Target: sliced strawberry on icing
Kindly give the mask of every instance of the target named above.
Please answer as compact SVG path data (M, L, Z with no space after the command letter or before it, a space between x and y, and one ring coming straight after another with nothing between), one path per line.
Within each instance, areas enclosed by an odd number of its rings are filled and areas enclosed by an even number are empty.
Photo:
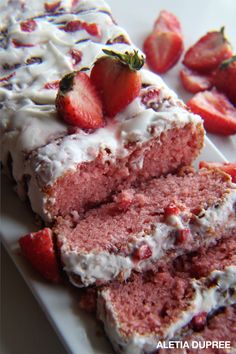
M225 94L234 105L236 105L236 55L234 55L234 56L227 60L223 61L214 73L213 78L213 83L217 89Z
M48 12L52 13L59 9L60 5L61 5L61 1L55 1L57 2L50 3L46 3L45 2L44 7L46 11L47 12Z
M74 21L70 21L63 27L61 28L66 32L75 32L79 30L86 30L90 35L95 36L99 36L101 35L101 31L99 26L97 24L93 23L90 24L90 23L83 22L79 20L72 20Z
M183 62L185 66L193 70L201 72L208 72L208 73L217 68L220 63L224 60L230 58L233 54L231 46L227 40L224 35L224 27L220 31L216 31L208 32L205 36L201 37L192 47L191 46L185 54Z
M58 80L53 81L49 82L44 85L44 89L58 89L59 87L60 81Z
M224 172L228 174L232 177L232 182L236 183L236 163L231 163L221 162L223 163L216 162L212 162L200 161L199 166L199 168L204 168L211 169L215 168L219 169Z
M178 19L175 15L165 10L162 10L159 15L159 16L155 22L154 27L154 31L167 32L175 32L181 35L183 35L180 33L182 33L180 21Z
M52 236L52 232L50 228L45 228L40 231L28 234L20 238L19 242L21 249L23 255L38 272L46 279L53 282L57 283L60 279L60 275L59 268L53 245Z
M190 70L191 69L185 68L180 71L180 78L184 88L189 92L194 93L196 93L207 90L212 88L212 77L211 75L203 74L198 73Z
M144 62L143 56L139 56L138 51L121 53L107 50L102 51L107 55L98 59L93 66L91 73L91 79L101 96L105 113L109 117L113 117L121 111L139 95L141 87L141 76L138 70L143 66Z
M83 129L96 129L100 127L104 126L105 122L103 117L102 108L102 104L98 95L95 87L86 73L78 71L66 75L60 82L60 87L56 99L56 105L57 111L60 117L69 124L72 125L77 126Z
M181 211L179 207L175 204L173 203L171 203L165 208L164 213L165 218L169 217L170 216L174 216L172 215L176 216L179 215Z
M227 135L236 134L236 109L230 102L224 94L220 93L216 90L206 91L198 93L187 103L188 107L195 113L201 115L204 120L204 125L207 131L210 132L222 135Z
M73 65L76 65L80 63L82 59L82 52L79 50L75 48L74 48L69 51L71 52L69 52L73 60Z
M150 258L152 255L152 251L150 247L146 244L141 245L140 247L135 250L133 257L137 260L139 261L142 260Z
M36 21L32 19L31 19L24 21L20 23L21 30L25 32L32 32L36 29L37 25Z
M146 55L146 59L148 66L149 64L150 69L157 73L164 73L173 67L178 61L183 51L183 42L182 38L178 33L174 32L167 32L155 31L149 35L146 39L144 43L143 49Z
M15 47L33 47L34 45L35 44L25 43L21 42L16 39L13 39L12 42Z

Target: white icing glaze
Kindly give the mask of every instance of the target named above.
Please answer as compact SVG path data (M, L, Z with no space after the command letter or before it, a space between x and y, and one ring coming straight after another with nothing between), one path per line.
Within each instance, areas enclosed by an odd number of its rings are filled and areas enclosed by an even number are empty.
M164 334L160 336L156 333L141 335L136 332L128 338L123 335L120 330L122 325L119 321L118 316L111 300L109 292L109 288L101 291L98 298L97 309L98 318L103 321L104 327L107 334L113 345L120 353L129 354L141 354L144 352L151 352L155 350L159 340L167 340L173 338L176 332L177 332L191 321L194 316L202 312L206 312L209 313L216 310L222 306L226 306L235 303L236 299L235 291L233 292L229 291L230 287L236 290L236 265L228 266L222 271L213 271L208 277L197 280L192 279L192 285L195 290L195 296L188 304L187 310L179 313L179 315L171 325L165 329ZM217 278L217 284L209 287L206 286L208 280L213 280Z

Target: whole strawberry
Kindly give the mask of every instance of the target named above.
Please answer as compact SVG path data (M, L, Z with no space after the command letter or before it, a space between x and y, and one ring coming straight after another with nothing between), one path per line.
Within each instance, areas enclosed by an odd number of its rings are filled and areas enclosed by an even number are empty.
M236 105L236 55L233 56L233 57L227 60L223 61L214 74L213 79L213 83L218 90L223 92L229 99L232 103Z
M109 117L113 117L122 110L138 96L141 88L141 76L138 71L144 64L144 56L139 56L138 51L135 50L131 53L127 52L123 53L119 53L104 49L103 52L107 55L98 59L95 63L91 72L91 80L97 89L101 96L104 112Z
M100 127L104 126L104 121L102 109L102 104L98 94L88 75L84 72L79 71L75 71L64 76L59 85L59 90L57 94L56 101L56 108L59 115L64 121L71 125L79 127L83 129L96 129Z
M231 57L233 55L232 48L230 44L225 37L224 32L224 27L219 31L215 31L209 32L198 40L193 46L189 48L184 57L183 64L189 68L201 72L209 72L217 68L220 63L224 60Z

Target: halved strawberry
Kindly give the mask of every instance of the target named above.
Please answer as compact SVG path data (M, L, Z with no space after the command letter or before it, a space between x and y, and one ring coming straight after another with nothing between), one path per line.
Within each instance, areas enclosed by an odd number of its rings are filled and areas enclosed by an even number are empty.
M60 279L60 275L59 268L56 257L53 245L52 236L52 232L50 228L45 228L40 231L28 234L20 238L19 242L21 249L22 253L25 257L38 272L46 279L53 282L57 283Z
M236 183L236 163L231 163L221 162L223 163L216 162L212 162L200 161L199 166L199 168L205 168L210 169L215 168L219 169L228 174L232 177L232 182Z
M164 73L174 66L178 61L183 51L183 42L182 38L178 33L174 32L167 32L155 31L149 35L146 39L144 43L143 49L146 55L147 64L149 65L150 69L157 73Z
M236 55L235 55L229 59L222 62L215 72L213 78L213 83L217 89L225 93L232 103L236 105Z
M191 99L189 101L187 104L192 111L197 114L201 115L204 120L204 125L207 131L218 134L225 135L236 134L236 108L232 105L224 94L220 93L216 90L206 91L198 93Z
M184 57L183 64L189 68L196 71L205 72L209 72L217 68L220 63L225 59L230 58L233 54L232 49L230 44L227 40L224 35L224 27L219 31L215 31L209 32L198 40L193 46L189 48Z
M96 87L101 96L105 113L111 118L121 111L138 96L141 88L141 77L138 71L144 64L144 59L142 55L141 58L136 50L132 53L127 52L123 54L103 49L103 52L107 55L97 59L91 72L91 80Z
M95 129L104 126L104 120L102 110L102 104L98 95L95 87L91 81L88 75L84 72L77 71L66 75L60 82L59 90L56 99L56 107L58 113L64 121L71 125L77 126L83 129Z
M184 88L189 92L194 93L195 93L210 89L212 86L212 76L210 75L204 74L200 74L196 72L192 71L187 68L185 68L180 71L180 78Z
M20 23L21 30L25 32L31 32L35 30L37 26L37 24L35 20L31 19L24 21Z
M177 17L173 14L165 10L162 10L159 15L157 19L154 24L154 31L167 32L175 32L181 35L182 35L181 25L180 22Z

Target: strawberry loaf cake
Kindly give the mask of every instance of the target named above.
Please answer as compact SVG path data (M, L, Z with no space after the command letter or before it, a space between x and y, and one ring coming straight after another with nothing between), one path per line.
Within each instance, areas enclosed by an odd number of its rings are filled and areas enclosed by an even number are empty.
M198 173L191 169L185 168L175 175L169 175L143 183L140 187L127 189L116 195L113 202L104 204L100 207L91 209L81 217L77 215L58 218L53 230L56 235L62 261L64 268L74 285L83 286L108 282L118 277L121 281L127 279L133 269L140 271L150 268L155 260L162 258L169 259L198 248L202 245L214 244L220 235L219 231L227 231L236 226L236 185L232 183L229 176L218 170L201 169Z
M56 217L77 213L81 214L88 209L110 199L114 193L132 187L152 178L174 172L181 166L188 165L197 157L203 145L204 133L201 118L189 111L183 103L164 83L161 78L144 68L140 69L140 90L137 96L118 113L111 117L103 116L103 123L98 127L92 124L86 129L69 124L58 115L55 106L55 102L60 80L65 75L73 71L85 70L88 78L94 65L106 50L122 54L137 53L126 32L116 24L107 5L102 1L62 1L45 3L38 0L33 6L29 1L17 1L16 11L11 11L12 1L1 11L1 45L4 49L0 51L1 72L0 81L2 145L1 152L1 160L5 170L12 175L16 183L16 190L21 197L29 199L34 212L50 223ZM95 99L82 108L94 110L96 105ZM124 87L121 86L117 95L121 100ZM145 59L139 52L139 60Z
M217 242L214 246L207 249L203 247L197 252L190 253L187 257L180 256L171 263L158 262L152 270L141 274L134 272L128 281L123 283L115 282L98 290L97 307L98 318L104 323L105 330L112 343L116 353L153 353L158 346L159 341L178 340L196 340L199 334L195 332L202 331L208 320L213 321L209 318L223 306L228 306L236 303L236 229L233 229L228 238ZM215 329L216 340L235 339L235 330L228 326L223 333L218 333L219 329ZM233 324L235 320L234 308L227 308L224 318ZM205 335L209 340L213 340L214 328L212 328L213 332L205 330L202 335L203 340Z

